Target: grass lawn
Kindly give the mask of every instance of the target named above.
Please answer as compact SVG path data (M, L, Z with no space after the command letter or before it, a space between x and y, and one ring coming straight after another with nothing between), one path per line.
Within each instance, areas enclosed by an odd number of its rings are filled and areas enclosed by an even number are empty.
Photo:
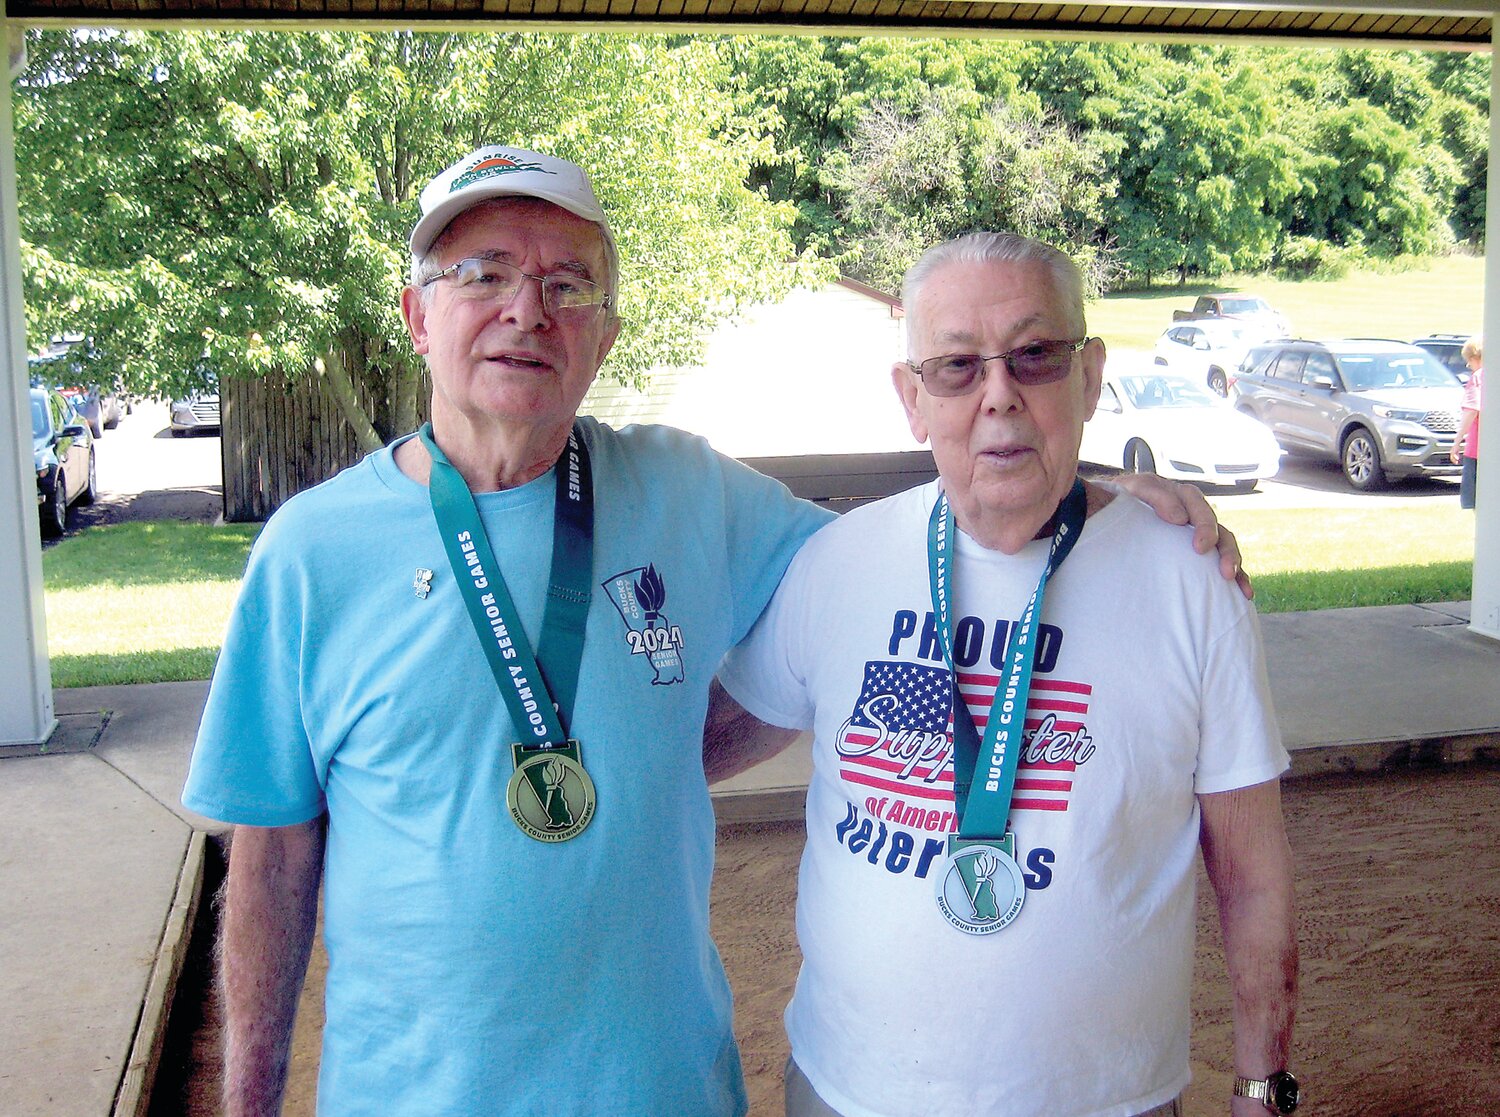
M165 521L106 526L83 531L44 552L47 620L54 686L62 687L202 679L210 676L248 554L260 525L212 526ZM1240 509L1231 503L1220 505L1220 517L1236 532L1257 588L1257 602L1262 612L1463 599L1471 595L1473 515L1448 505L1357 510L1303 509Z
M1361 271L1336 282L1284 280L1266 276L1239 276L1208 284L1163 287L1144 292L1106 296L1088 306L1089 330L1118 349L1149 349L1171 323L1173 310L1190 309L1197 294L1226 291L1261 295L1288 318L1294 335L1306 338L1381 337L1407 341L1434 332L1471 333L1481 331L1484 278L1483 257L1454 256L1433 260L1428 267L1386 273Z
M202 525L171 520L102 526L76 533L43 553L47 624L54 687L205 679L211 674L248 554L261 525Z
M1386 509L1241 509L1229 502L1215 502L1222 522L1236 533L1255 585L1257 606L1262 613L1301 611L1354 606L1465 600L1472 595L1473 514L1450 503Z

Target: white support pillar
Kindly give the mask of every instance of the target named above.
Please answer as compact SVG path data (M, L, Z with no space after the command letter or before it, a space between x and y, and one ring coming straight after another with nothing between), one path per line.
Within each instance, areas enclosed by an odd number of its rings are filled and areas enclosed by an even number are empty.
M1500 367L1500 359L1491 356L1487 349L1500 344L1500 159L1500 64L1500 51L1491 49L1490 152L1487 180L1485 287L1483 325L1486 348L1486 377L1490 382L1487 405L1481 408L1481 449L1479 457L1476 508L1475 548L1470 629L1500 641L1500 416L1496 415L1498 401L1490 366ZM1492 47L1500 42L1500 22L1492 31ZM1492 244L1490 234L1497 238Z
M46 633L36 483L32 450L19 239L18 207L11 98L8 92L0 101L0 351L10 374L0 378L0 449L0 478L0 745L37 745L45 741L57 724L54 712ZM8 53L14 60L22 32L20 24L6 23Z

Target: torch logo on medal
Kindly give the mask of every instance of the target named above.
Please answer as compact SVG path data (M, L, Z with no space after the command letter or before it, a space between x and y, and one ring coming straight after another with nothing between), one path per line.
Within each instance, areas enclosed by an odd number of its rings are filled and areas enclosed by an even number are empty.
M1025 882L1018 865L1004 850L996 846L976 843L959 848L949 856L946 870L938 878L937 904L947 921L967 934L982 935L999 931L1009 924L1020 911L1025 895Z
M531 838L548 843L569 840L583 831L592 819L596 808L597 796L592 780L581 764L577 743L570 741L565 748L553 748L528 756L524 746L515 745L517 763L506 790L507 806L517 826Z

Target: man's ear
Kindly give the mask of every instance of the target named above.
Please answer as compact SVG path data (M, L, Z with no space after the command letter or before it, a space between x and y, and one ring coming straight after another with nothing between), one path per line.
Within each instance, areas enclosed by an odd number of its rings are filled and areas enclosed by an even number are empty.
M401 307L402 315L415 351L420 355L427 355L429 342L425 320L425 310L419 289L407 285L401 292Z
M596 370L601 367L608 353L612 348L619 335L622 325L622 321L619 317L611 315L605 327L595 363Z
M914 438L920 443L926 443L928 438L927 423L918 406L920 387L917 376L906 362L897 362L892 367L891 373L892 383L905 411L908 423Z
M1081 355L1084 373L1085 409L1085 421L1092 417L1097 407L1102 388L1102 375L1107 356L1104 342L1099 337L1089 339Z

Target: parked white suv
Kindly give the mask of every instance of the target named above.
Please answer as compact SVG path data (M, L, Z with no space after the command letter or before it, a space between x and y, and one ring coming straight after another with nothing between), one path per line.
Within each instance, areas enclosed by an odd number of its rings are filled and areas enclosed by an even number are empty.
M1206 386L1221 396L1226 396L1230 376L1242 361L1249 346L1264 337L1258 327L1227 319L1202 319L1176 324L1164 331L1154 346L1154 363Z

